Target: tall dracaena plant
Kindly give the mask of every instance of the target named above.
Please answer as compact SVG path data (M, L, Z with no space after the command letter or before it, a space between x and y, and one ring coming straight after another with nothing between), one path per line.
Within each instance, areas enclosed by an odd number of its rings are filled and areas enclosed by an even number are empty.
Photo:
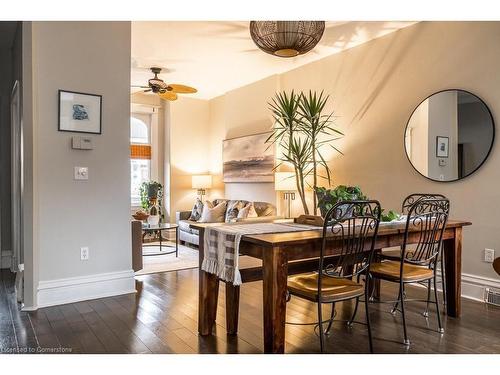
M297 188L305 214L309 214L309 211L305 197L305 179L311 172L310 164L311 156L311 151L310 140L306 138L302 139L294 136L292 139L290 144L287 143L282 145L286 152L284 152L279 160L282 162L286 162L292 164L295 170Z
M280 158L280 162L276 168L283 162L289 162L293 167L295 172L297 189L303 206L304 211L307 215L309 212L305 197L305 187L304 182L305 178L310 172L310 146L308 141L301 140L299 131L300 121L298 111L301 96L292 91L289 95L285 92L277 93L268 104L273 116L275 123L271 134L266 141L266 143L279 144L284 150Z
M331 145L331 142L343 136L343 133L333 126L333 112L326 114L322 114L329 99L329 95L324 95L323 90L319 95L315 92L309 91L308 94L300 93L298 101L298 121L297 130L305 136L309 142L313 180L313 187L315 190L318 185L318 177L322 177L326 179L329 185L331 184L331 170L321 152L322 147L328 144L337 152L341 153L335 146ZM314 213L317 214L317 198L315 193L313 196ZM323 167L327 176L323 176L318 173L318 167Z

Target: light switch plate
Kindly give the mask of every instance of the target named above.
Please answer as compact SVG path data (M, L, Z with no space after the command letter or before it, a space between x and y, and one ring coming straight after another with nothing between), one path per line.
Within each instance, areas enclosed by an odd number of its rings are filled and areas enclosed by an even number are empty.
M488 263L493 263L493 262L495 258L495 251L494 249L490 249L486 248L484 252L484 261Z
M81 258L80 258L82 261L89 260L89 248L87 247L81 247L80 252Z
M75 167L74 168L74 179L77 180L88 180L88 167L81 167L77 166Z
M93 141L92 137L84 136L73 136L72 139L72 148L78 150L92 150L93 148Z

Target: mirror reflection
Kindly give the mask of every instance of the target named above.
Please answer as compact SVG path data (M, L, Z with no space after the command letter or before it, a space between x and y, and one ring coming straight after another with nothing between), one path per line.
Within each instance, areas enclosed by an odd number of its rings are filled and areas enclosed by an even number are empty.
M487 158L492 146L494 137L494 124L492 116L486 104L478 97L466 91L460 90L446 90L434 94L427 98L414 110L408 122L405 133L405 148L408 158L415 169L424 176L430 179L438 181L454 181L466 177L478 169Z

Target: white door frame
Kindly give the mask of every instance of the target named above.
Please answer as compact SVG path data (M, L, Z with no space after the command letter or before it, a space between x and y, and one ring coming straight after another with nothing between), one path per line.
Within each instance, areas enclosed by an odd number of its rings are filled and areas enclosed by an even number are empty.
M11 270L16 273L19 269L19 264L23 262L22 249L22 235L23 231L22 218L22 159L23 145L22 138L21 115L20 88L20 83L16 80L13 87L11 97L11 223L12 243Z

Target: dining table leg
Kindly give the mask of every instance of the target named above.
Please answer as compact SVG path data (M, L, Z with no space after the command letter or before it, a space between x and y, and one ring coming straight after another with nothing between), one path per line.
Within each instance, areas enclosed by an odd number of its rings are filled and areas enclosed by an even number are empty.
M240 291L240 286L236 286L231 283L226 282L225 290L226 298L226 330L228 334L233 335L237 334L238 328L239 305Z
M286 308L287 278L287 255L283 248L279 247L274 247L270 248L267 247L263 249L263 309L264 331L264 353L284 353L285 345L285 330Z
M203 261L204 247L204 230L200 230L199 235L200 240L199 245L199 297L198 320L198 331L200 335L208 335L212 334L213 327L215 323L217 308L219 284L219 281L216 275L208 273L202 270L201 267Z
M443 241L443 252L445 263L445 282L447 301L446 300L447 315L453 317L460 317L461 313L461 265L462 243L462 227L454 228L454 236L451 238Z

